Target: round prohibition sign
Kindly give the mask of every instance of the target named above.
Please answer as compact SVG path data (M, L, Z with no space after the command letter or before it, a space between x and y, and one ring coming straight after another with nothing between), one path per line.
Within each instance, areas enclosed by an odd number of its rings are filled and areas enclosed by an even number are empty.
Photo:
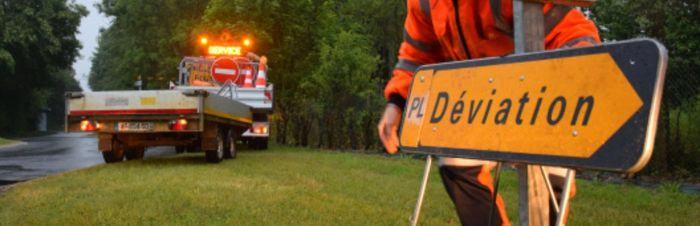
M237 81L240 74L240 66L234 59L226 57L222 57L215 60L211 68L211 74L214 80L219 83L224 84L228 79L232 82Z

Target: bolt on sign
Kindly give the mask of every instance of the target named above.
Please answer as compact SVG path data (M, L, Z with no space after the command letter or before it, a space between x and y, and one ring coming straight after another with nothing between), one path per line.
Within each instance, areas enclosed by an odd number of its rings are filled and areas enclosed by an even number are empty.
M560 50L429 65L419 68L415 73L401 124L400 141L401 149L408 152L434 155L571 167L622 172L637 172L648 162L652 152L667 60L667 51L659 42L649 39L637 39L592 47Z

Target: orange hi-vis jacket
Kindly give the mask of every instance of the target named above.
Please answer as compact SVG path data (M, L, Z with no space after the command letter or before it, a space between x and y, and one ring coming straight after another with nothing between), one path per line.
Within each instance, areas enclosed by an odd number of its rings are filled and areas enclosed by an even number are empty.
M403 41L399 50L399 60L395 67L392 77L384 91L385 98L391 102L398 104L402 109L405 102L414 71L421 65L450 61L472 59L494 56L503 56L513 53L514 45L512 36L513 22L512 0L408 0L408 7L403 36ZM545 4L544 8L545 40L545 49L552 49L593 45L600 42L598 32L594 24L585 17L582 12L568 6Z

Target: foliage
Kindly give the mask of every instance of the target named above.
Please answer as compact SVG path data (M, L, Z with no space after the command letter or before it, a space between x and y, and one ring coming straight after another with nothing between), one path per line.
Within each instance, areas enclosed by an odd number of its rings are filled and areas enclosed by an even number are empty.
M317 139L317 147L322 143L331 148L340 147L358 149L362 140L360 135L372 136L372 133L363 133L362 129L366 121L374 121L366 115L372 110L373 105L379 97L373 91L375 82L370 75L376 68L377 58L371 55L368 40L362 35L349 31L341 31L335 36L331 36L333 40L321 40L319 64L311 75L303 78L300 85L300 94L297 99L311 100L312 104L300 106L309 107L303 115L320 115L313 119L309 122L319 124L321 136ZM309 142L301 139L302 144ZM300 131L305 134L311 131ZM363 148L370 144L363 144Z
M0 4L0 85L0 113L0 134L16 136L22 133L35 130L38 114L43 111L49 111L51 119L60 120L59 115L63 115L63 92L73 90L79 90L77 83L73 78L73 72L70 67L78 55L78 50L81 46L76 37L77 31L81 18L89 13L84 7L64 0L42 0L24 1L2 0Z
M131 89L134 83L140 76L144 83L144 87L148 89L158 89L167 88L168 80L176 80L177 73L175 69L184 55L193 55L196 36L189 35L195 23L199 21L208 1L192 0L157 0L149 1L127 0L104 0L98 5L101 12L112 18L112 25L100 33L98 50L92 60L93 64L89 78L89 85L95 90Z

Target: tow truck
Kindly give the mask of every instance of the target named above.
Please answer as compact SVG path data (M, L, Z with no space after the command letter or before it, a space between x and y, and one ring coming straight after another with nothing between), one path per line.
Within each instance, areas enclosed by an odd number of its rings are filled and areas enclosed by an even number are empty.
M183 58L178 67L179 74L177 82L172 82L169 90L143 90L80 92L66 92L66 109L65 132L97 132L98 142L98 149L107 163L121 162L125 158L129 160L142 159L147 147L160 146L174 146L177 153L204 151L207 162L217 163L227 158L235 158L237 154L237 143L247 143L251 147L257 149L266 149L269 136L269 126L268 115L273 109L273 85L266 80L266 57L259 57L250 51L251 41L246 38L236 42L228 40L211 45L205 37L199 40L207 54L203 56L188 56Z

